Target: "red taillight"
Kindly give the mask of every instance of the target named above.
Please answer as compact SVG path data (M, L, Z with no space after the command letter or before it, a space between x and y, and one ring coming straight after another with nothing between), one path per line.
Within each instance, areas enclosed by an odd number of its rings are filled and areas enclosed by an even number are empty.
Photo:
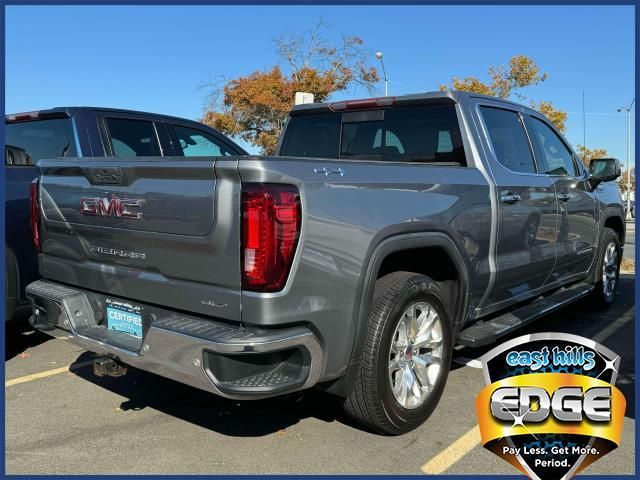
M33 243L36 250L40 250L41 244L40 245L39 226L39 222L40 216L39 216L38 193L38 180L34 180L30 185L30 220L32 233Z
M295 186L276 184L246 184L242 185L242 277L243 289L265 292L280 291L285 285L295 252L300 231L301 219L300 194Z
M378 98L335 102L330 104L329 107L332 111L336 111L368 109L383 108L393 106L396 100L396 97L380 97Z

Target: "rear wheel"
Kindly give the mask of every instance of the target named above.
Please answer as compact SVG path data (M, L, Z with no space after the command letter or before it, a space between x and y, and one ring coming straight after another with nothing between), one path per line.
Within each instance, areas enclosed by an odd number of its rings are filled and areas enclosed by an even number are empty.
M592 297L597 306L607 307L613 303L619 282L619 277L620 265L622 254L620 247L618 236L615 231L609 228L605 228L603 233L599 251L598 262L596 266L595 279L596 279L594 291Z
M396 435L408 432L422 424L432 413L440 398L449 370L452 351L451 321L445 306L445 298L439 284L426 276L407 272L394 272L378 280L376 284L366 337L358 373L344 405L345 411L358 422L380 433Z

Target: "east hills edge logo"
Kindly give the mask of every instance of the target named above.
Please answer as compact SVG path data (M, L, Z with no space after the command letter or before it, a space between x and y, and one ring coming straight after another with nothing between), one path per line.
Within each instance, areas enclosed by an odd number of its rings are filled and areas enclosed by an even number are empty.
M620 357L608 349L587 338L561 333L540 333L516 338L493 349L483 357L483 368L487 385L477 397L476 405L483 446L500 456L530 477L536 479L568 479L619 445L626 404L623 394L615 387Z

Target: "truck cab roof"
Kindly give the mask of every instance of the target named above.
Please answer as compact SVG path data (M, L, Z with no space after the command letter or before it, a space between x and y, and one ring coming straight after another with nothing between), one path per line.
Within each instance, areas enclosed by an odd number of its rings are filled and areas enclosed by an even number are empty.
M106 124L116 118L120 120L155 122L158 147L169 154L181 155L174 147L180 140L175 136L174 127L189 131L200 131L202 136L214 138L213 143L219 144L224 151L230 152L234 155L247 155L246 151L231 139L215 129L198 121L169 115L125 109L89 106L63 106L40 110L5 115L5 125L37 121L61 119L71 119L70 123L76 145L75 154L82 157L91 156L114 155L115 153L109 150L111 142Z
M508 100L492 96L479 94L472 92L449 90L442 91L434 91L403 95L384 97L376 97L359 99L297 105L293 107L291 115L295 115L309 113L318 113L321 111L331 111L352 110L374 108L380 108L404 105L431 104L434 105L441 104L445 105L465 102L468 98L480 98L503 103L518 107L529 111L533 111L530 107Z
M23 121L31 119L70 117L93 111L98 111L107 113L128 114L138 115L160 120L193 123L199 125L204 125L194 120L164 114L127 109L93 106L61 106L48 109L8 114L4 117L6 122Z

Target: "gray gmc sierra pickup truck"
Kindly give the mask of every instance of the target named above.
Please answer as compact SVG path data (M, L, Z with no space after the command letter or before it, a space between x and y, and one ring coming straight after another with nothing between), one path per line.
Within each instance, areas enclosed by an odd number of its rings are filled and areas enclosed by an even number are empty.
M46 159L38 163L41 174L32 212L42 280L30 284L26 291L33 304L32 325L103 355L93 366L97 374L121 375L129 364L232 399L257 399L317 386L344 398L344 409L359 422L380 433L401 434L421 425L434 409L445 385L454 345L483 346L558 308L587 296L600 305L610 305L615 295L625 229L618 185L619 167L616 159L593 160L589 172L551 122L534 110L507 101L461 92L437 92L416 95L296 106L292 111L275 156Z

